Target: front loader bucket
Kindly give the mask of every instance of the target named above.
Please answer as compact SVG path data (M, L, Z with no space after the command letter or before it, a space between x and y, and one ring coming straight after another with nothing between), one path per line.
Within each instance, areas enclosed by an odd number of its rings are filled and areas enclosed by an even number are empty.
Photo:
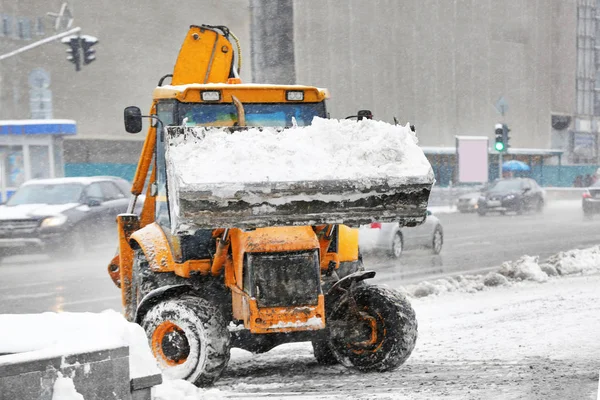
M232 228L249 229L270 226L333 224L359 225L372 222L397 222L402 226L416 226L425 220L429 195L434 181L432 169L409 128L397 127L382 122L370 121L360 122L331 120L314 118L312 125L287 129L265 128L249 128L244 131L205 127L167 127L166 132L167 143L166 156L168 196L172 230L175 234L191 232L197 229Z
M197 228L232 227L247 229L269 226L332 224L342 223L352 226L373 222L398 222L404 226L414 226L424 222L431 185L420 183L404 184L395 186L383 179L374 179L367 182L337 181L267 182L259 183L248 183L238 190L232 189L235 185L220 184L188 186L177 191L178 202L177 225L183 227L193 226Z

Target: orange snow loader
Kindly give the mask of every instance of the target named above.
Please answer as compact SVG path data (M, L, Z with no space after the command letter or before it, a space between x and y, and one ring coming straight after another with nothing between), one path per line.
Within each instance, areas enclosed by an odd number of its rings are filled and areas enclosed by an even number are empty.
M107 269L113 281L121 290L125 317L141 325L148 336L150 347L165 375L203 386L212 384L226 368L232 346L260 354L286 342L311 341L317 361L325 365L338 363L364 371L387 371L399 367L411 354L417 338L417 321L411 305L402 294L387 287L366 284L376 273L364 268L358 246L358 225L375 221L396 221L406 227L423 223L433 179L395 185L380 177L360 182L328 180L284 182L239 183L235 192L218 191L219 184L180 185L176 179L178 166L168 160L169 147L196 126L240 133L265 121L284 132L293 125L309 125L314 117L328 118L325 105L327 90L299 85L242 84L239 77L240 53L237 38L224 26L191 26L183 43L172 74L163 77L154 91L149 114L143 117L138 107L126 107L124 114L126 131L136 134L142 130L142 117L150 122L132 186L133 196L146 195L140 215L134 213L136 199L130 205L130 213L118 215L119 250ZM162 84L169 77L170 85Z

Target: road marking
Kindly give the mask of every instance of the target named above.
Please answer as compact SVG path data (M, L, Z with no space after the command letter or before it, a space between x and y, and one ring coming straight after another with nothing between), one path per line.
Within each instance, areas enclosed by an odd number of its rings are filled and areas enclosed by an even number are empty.
M38 298L49 297L54 296L57 294L55 293L36 293L34 294L11 295L7 295L2 297L3 300L11 300Z

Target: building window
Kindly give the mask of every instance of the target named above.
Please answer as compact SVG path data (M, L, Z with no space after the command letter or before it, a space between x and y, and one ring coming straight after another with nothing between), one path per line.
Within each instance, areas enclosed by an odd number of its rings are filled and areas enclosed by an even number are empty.
M45 25L43 17L37 17L36 24L36 31L35 29L36 35L41 36L45 35Z
M31 176L33 179L37 179L50 178L50 159L49 146L41 145L29 145L29 156L30 160Z
M28 18L20 18L18 21L18 37L23 40L31 40L31 20Z
M23 150L22 146L0 146L0 160L2 160L2 168L0 168L2 172L0 179L0 186L14 189L21 185L25 181L25 176L23 154Z
M2 32L3 36L10 36L12 33L12 26L13 20L12 22L12 17L7 15L3 15L2 18Z

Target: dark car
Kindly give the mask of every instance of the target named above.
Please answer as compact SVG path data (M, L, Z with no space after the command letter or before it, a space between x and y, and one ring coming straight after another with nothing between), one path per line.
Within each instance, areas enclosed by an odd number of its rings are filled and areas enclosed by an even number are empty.
M528 178L514 178L510 179L501 179L494 182L484 189L479 197L477 211L480 216L486 215L489 212L499 212L503 214L507 212L514 212L520 214L526 211L530 211L541 212L545 204L545 191L539 186L535 180Z
M600 181L597 181L589 187L585 189L582 195L582 206L584 217L591 217L595 214L600 214Z
M74 255L82 253L91 246L106 243L114 244L116 237L116 215L127 212L131 195L129 191L131 185L126 181L116 177L79 177L73 178L39 179L28 181L21 186L5 204L0 206L0 260L4 257L16 254L45 253L52 255Z

